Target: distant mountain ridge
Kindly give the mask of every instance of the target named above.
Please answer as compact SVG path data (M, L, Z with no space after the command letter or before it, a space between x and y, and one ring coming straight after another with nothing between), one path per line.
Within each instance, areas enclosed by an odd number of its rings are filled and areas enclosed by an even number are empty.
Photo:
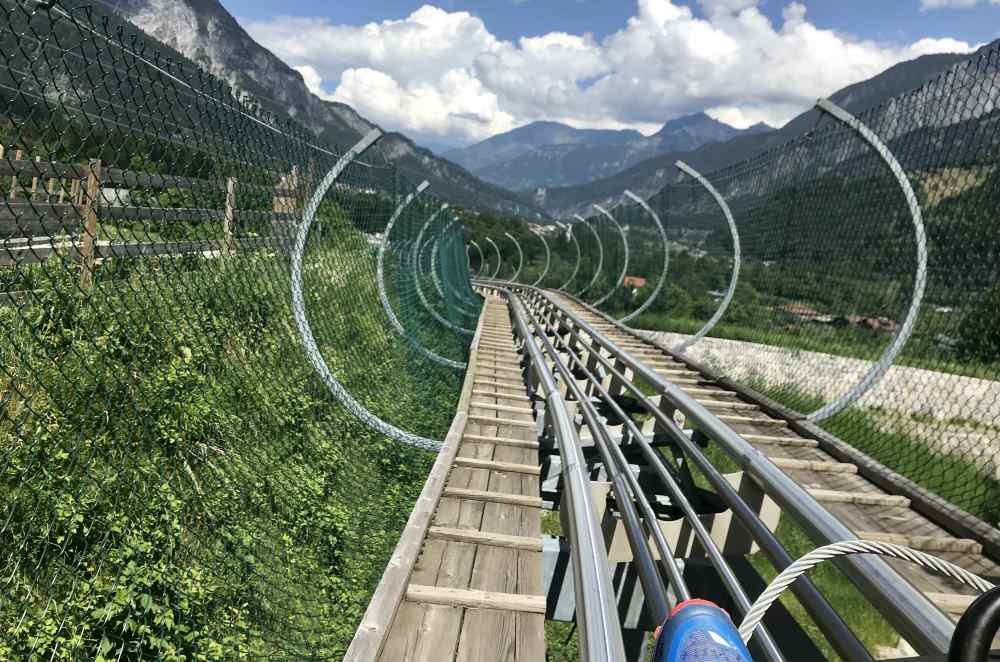
M532 191L540 187L575 185L610 176L644 160L666 152L692 150L711 142L721 142L739 135L754 134L774 130L763 123L745 130L737 129L710 117L705 112L669 120L657 133L647 137L636 131L578 129L555 122L535 122L493 137L469 147L448 152L443 156L465 167L484 180L509 189Z
M300 74L254 40L217 0L121 0L114 3L102 0L103 5L116 11L139 28L237 89L250 94L270 110L289 115L315 132L319 140L347 148L376 126L345 104L323 100L310 92ZM400 133L387 133L380 142L380 147L406 177L414 181L429 180L436 195L468 207L482 207L509 213L537 216L543 211L530 201L518 195L482 181L465 169L422 148Z
M536 201L555 217L564 217L587 210L593 203L613 205L627 188L647 198L678 177L674 164L679 158L705 174L750 158L763 151L777 147L799 136L815 126L820 116L819 111L813 108L796 117L780 129L736 136L724 142L707 143L691 151L671 151L643 161L608 177L590 181L584 185L539 188L535 192ZM931 54L895 65L870 79L846 87L830 95L830 99L853 114L859 114L892 98L917 88L956 64L975 56L968 54ZM997 40L980 51L996 48Z

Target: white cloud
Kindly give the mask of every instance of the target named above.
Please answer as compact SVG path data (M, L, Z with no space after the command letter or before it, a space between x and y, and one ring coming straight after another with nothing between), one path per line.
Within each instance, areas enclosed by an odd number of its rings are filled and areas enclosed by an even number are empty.
M954 8L970 8L980 4L1000 6L1000 0L921 0L921 8L925 10L931 9Z
M268 21L250 21L246 27L254 37L301 73L310 89L326 98L345 102L386 127L437 140L471 141L538 119L560 120L579 127L634 128L649 133L668 119L707 108L716 117L742 127L760 121L780 125L824 95L871 76L903 60L934 52L968 52L973 46L955 39L924 39L908 44L882 44L821 28L810 22L804 4L790 1L783 9L781 22L774 23L758 9L759 0L699 0L697 10L668 0L638 0L636 14L618 31L599 41L589 34L552 33L510 41L496 38L478 16L425 5L406 18L358 26L337 25L325 19L281 17ZM924 4L969 2L965 0L924 0Z

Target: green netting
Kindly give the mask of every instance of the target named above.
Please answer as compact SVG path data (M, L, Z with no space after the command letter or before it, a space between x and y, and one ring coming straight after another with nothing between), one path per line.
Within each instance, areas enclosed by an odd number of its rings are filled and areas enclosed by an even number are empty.
M432 463L434 455L376 433L359 419L377 418L418 438L442 439L452 419L464 372L432 360L412 343L461 363L467 359L468 337L443 332L414 296L417 273L407 241L384 236L386 224L412 187L373 146L351 162L322 197L308 235L296 245L308 202L350 145L320 145L313 134L261 108L119 20L75 3L1 0L0 5L0 144L0 568L0 659L325 659L342 655ZM435 229L440 286L424 287L431 306L445 317L471 327L479 304L469 285L460 225ZM424 192L418 205L405 210L396 230L412 243L428 210L441 206ZM376 260L384 240L389 267L384 291L406 334L399 334L380 302ZM356 402L348 408L316 371L317 356ZM318 351L311 357L303 343L302 326L309 327ZM302 306L293 304L295 276L301 277Z
M827 114L817 114L816 128L791 142L721 171L705 175L731 208L740 239L741 265L733 298L708 337L685 350L693 357L811 417L823 427L897 471L995 526L1000 522L1000 208L1000 49L991 47L920 88L857 116L897 159L921 209L922 229L917 231L901 183L857 130ZM649 201L667 226L671 252L667 287L648 310L630 323L634 326L667 332L660 339L678 348L707 323L725 302L734 266L734 243L722 210L705 186L679 172ZM636 309L652 282L631 296L610 299L603 308L618 318ZM630 264L652 263L657 250L635 241ZM627 205L615 211L625 219L635 213ZM903 349L893 361L888 350L899 342ZM926 249L925 268L920 259L919 245Z

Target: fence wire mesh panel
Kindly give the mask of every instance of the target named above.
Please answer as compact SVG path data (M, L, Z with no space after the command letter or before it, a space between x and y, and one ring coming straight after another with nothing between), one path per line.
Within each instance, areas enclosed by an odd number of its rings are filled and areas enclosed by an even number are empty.
M431 360L408 341L413 338L438 355L465 362L469 338L442 331L416 299L410 250L427 212L441 206L427 195L404 215L399 237L384 238L386 224L410 187L373 146L351 162L322 197L300 255L301 312L293 306L295 244L309 200L350 146L318 146L314 135L262 110L114 17L77 4L0 1L0 197L0 640L0 659L326 659L342 655L427 474L433 455L375 433L336 398L303 348L297 313L310 329L323 363L366 413L419 436L441 440L451 421L463 373ZM479 302L471 293L458 226L432 239L445 242L435 261L444 296L425 286L431 304L450 320L472 327ZM385 291L409 337L399 336L380 304L375 266L382 240L390 241L391 275Z
M1000 154L1000 53L993 47L913 91L857 117L903 167L902 183L859 130L828 114L818 114L814 130L781 147L706 177L730 207L739 232L742 266L731 304L707 338L686 349L689 355L811 417L823 427L897 471L995 526L1000 522L1000 242L1000 173L996 167ZM725 297L733 271L734 246L723 211L704 186L681 174L650 201L667 225L672 252L668 285L658 301L630 324L662 332L668 346L678 347L709 320ZM608 301L608 312L627 312L621 298ZM914 215L906 197L910 186L921 214Z

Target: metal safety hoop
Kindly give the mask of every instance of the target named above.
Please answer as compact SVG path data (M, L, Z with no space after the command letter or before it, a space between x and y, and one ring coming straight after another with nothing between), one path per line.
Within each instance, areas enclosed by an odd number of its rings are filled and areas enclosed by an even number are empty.
M529 230L537 236L542 242L545 252L546 257L545 266L541 274L538 278L531 286L538 286L548 273L550 267L551 253L548 244L543 235L540 231L534 228L529 228Z
M741 247L739 235L734 218L728 205L725 200L712 184L700 173L682 161L677 161L675 165L679 169L696 180L710 193L722 211L728 223L733 243L733 267L727 292L714 314L702 328L690 338L674 347L673 352L682 353L699 341L713 329L722 317L732 301L738 282L741 263Z
M610 220L618 232L622 240L624 248L624 258L621 272L617 280L613 282L609 291L602 297L593 303L594 307L598 307L609 299L622 283L627 274L629 261L629 248L627 238L624 230L611 213L600 205L594 204L593 207L600 213Z
M302 220L298 227L291 255L291 292L293 313L300 338L310 362L334 398L365 425L398 442L429 450L438 451L442 445L440 441L419 436L396 427L382 419L360 404L333 375L321 354L306 316L302 282L302 264L306 241L317 211L328 190L351 162L382 137L382 132L376 129L366 135L344 155L340 159L320 182L305 208Z
M586 293L596 282L600 274L603 267L604 253L603 244L598 233L595 228L590 225L588 221L579 215L575 215L574 218L588 228L594 236L597 242L599 255L598 264L593 276L588 284L581 290L574 295L579 297Z
M829 100L819 99L816 105L823 112L827 113L857 132L874 150L886 165L897 181L908 206L913 226L916 249L916 267L913 294L907 315L897 334L878 360L850 390L833 402L809 414L808 419L815 422L821 421L838 413L857 401L868 391L880 382L905 346L913 331L917 320L925 291L927 275L927 253L926 238L921 209L915 193L901 165L886 145L863 123L852 115Z
M669 265L669 246L666 232L658 215L647 202L627 189L623 194L635 202L644 209L654 222L661 237L663 248L663 262L659 279L654 290L646 300L636 310L617 320L623 324L640 315L652 305L659 295L666 281Z

